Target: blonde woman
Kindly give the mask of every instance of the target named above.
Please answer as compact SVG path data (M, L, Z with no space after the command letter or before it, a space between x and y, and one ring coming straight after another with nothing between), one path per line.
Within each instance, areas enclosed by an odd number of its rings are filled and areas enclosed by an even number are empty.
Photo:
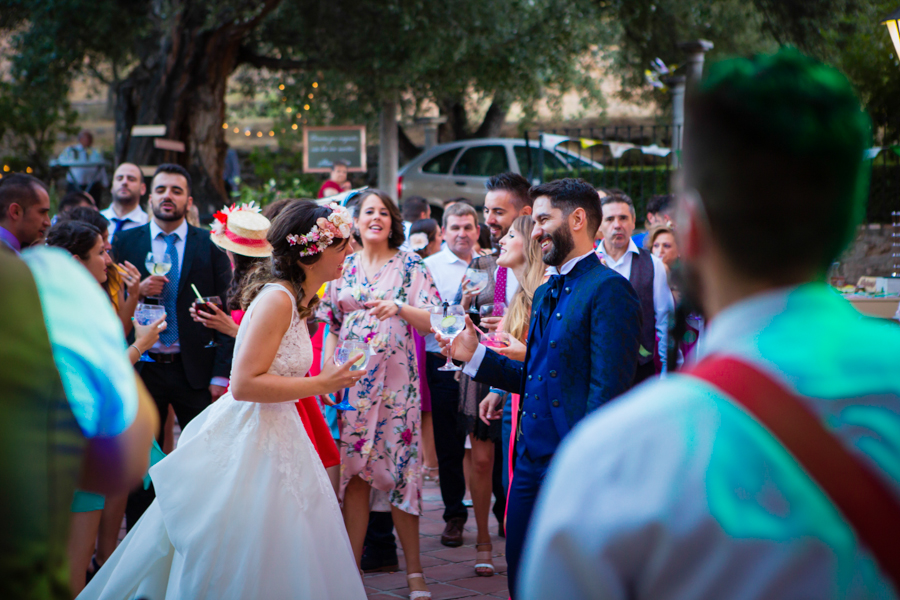
M524 215L514 221L507 234L499 242L500 252L496 262L498 266L511 269L520 285L503 320L502 330L509 334L510 346L496 351L517 360L524 360L527 336L533 298L535 291L545 280L545 265L542 260L540 244L531 237L534 222L530 216ZM475 574L489 577L494 571L491 539L488 527L491 493L491 469L484 470L476 468L471 481L471 490L477 527ZM479 417L487 425L489 421L501 418L500 407L503 407L503 448L510 448L511 417L514 413L511 395L501 390L492 390L479 404ZM473 465L494 463L494 443L471 434ZM504 465L504 487L508 489L508 476L511 467L508 463Z

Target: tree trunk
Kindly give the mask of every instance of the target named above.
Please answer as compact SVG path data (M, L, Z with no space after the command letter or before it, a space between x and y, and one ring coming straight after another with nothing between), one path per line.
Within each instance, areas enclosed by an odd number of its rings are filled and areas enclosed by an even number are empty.
M235 34L230 24L213 30L203 28L203 21L182 15L160 41L158 46L118 85L115 115L116 127L116 163L130 162L140 165L157 165L163 162L174 162L186 167L192 176L192 195L200 213L209 213L221 206L227 199L223 179L224 161L227 148L222 127L225 117L225 95L228 78L237 66L237 55L243 36ZM166 125L165 138L185 142L185 153L165 152L154 148L153 138L130 136L133 125Z
M442 115L447 117L447 121L439 127L439 142L443 143L472 138L498 137L509 109L509 101L506 95L497 92L481 124L473 133L468 130L468 115L462 99L448 98L438 103Z
M509 103L503 95L497 92L481 124L472 137L478 138L499 137L509 109Z

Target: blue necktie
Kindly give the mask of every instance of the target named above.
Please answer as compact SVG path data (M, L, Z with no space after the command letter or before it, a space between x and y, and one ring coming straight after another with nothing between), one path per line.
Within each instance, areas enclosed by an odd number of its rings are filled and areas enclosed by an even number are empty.
M114 217L111 219L115 224L113 234L113 238L121 231L125 223L132 219L122 219Z
M180 275L180 267L175 242L180 239L177 233L163 236L166 243L166 254L171 265L170 271L165 275L169 281L165 284L162 294L163 304L165 308L167 327L160 335L160 339L165 346L170 346L178 340L178 331L176 305Z

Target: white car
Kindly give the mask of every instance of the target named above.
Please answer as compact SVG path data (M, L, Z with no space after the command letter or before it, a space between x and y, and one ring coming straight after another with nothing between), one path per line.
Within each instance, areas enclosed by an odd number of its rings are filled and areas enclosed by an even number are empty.
M490 176L511 171L528 177L528 173L538 174L540 157L539 152L543 152L543 170L604 169L603 165L572 152L545 143L542 148L537 140L530 141L528 148L523 138L480 138L440 144L419 155L401 168L398 174L398 200L419 195L438 207L444 199L459 197L467 198L477 208L482 208L486 192L485 184Z

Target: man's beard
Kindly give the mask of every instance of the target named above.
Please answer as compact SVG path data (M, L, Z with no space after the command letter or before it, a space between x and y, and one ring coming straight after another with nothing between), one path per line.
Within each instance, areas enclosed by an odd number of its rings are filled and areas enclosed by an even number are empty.
M140 194L134 194L126 189L124 189L114 195L114 201L118 201L118 203L125 205L139 204L140 198ZM124 191L124 194L120 193Z
M549 266L560 267L575 247L575 243L570 229L568 224L563 224L555 231L545 238L549 237L551 244L550 249L546 252L542 252L543 262Z
M178 210L177 205L174 211L170 214L163 213L158 206L152 206L154 217L162 221L170 221L168 222L178 221L184 218L186 214L186 208L180 211Z

